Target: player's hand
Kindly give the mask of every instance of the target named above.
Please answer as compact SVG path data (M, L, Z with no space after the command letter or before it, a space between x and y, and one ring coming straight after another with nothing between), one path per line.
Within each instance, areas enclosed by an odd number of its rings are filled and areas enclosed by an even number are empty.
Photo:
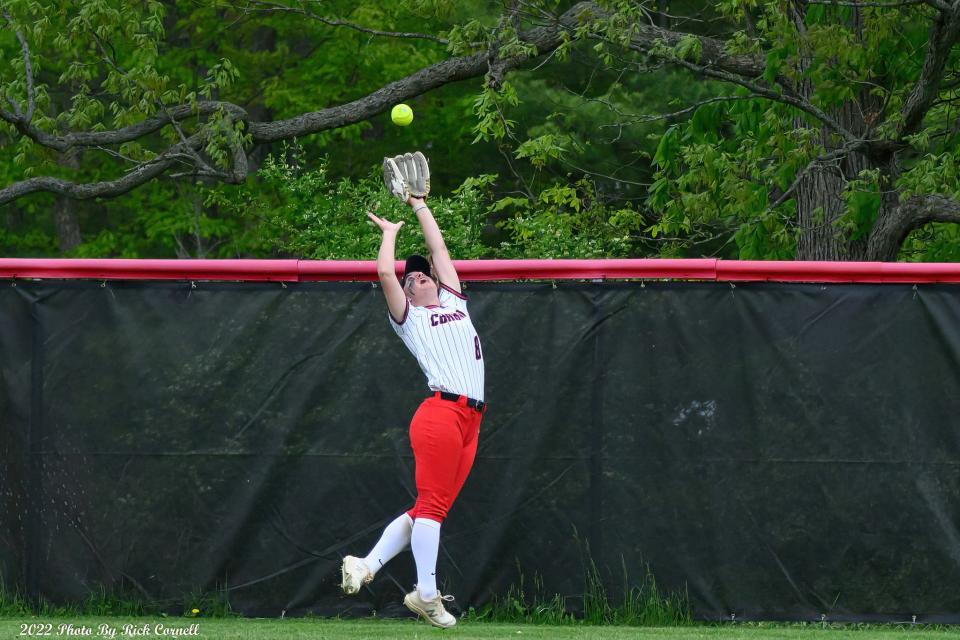
M418 206L425 203L425 199L414 196L410 196L407 200L407 204L412 208L416 208Z
M380 218L371 212L367 212L368 218L376 224L384 233L391 232L397 233L404 224L404 221L400 221L396 223L391 222L385 219Z

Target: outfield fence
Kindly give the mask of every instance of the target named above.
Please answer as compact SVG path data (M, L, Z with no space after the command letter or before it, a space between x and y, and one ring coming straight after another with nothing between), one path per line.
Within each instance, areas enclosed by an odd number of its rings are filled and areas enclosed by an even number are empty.
M481 606L525 578L577 608L592 576L614 597L652 572L661 590L687 594L695 618L960 622L960 265L853 263L742 263L716 260L458 261L485 354L488 404L475 469L444 527L439 576L462 608ZM367 551L385 524L413 502L412 459L406 436L407 422L426 391L423 376L388 325L373 262L0 260L0 575L6 588L49 602L80 601L100 587L174 607L188 594L220 592L235 610L250 615L391 615L415 580L411 556L401 554L358 598L346 599L338 590L340 556Z

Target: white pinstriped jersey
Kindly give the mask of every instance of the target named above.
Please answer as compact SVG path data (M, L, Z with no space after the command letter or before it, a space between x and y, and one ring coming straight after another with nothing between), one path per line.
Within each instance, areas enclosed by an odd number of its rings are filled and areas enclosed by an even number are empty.
M398 323L387 313L391 326L417 360L426 377L429 389L449 392L484 401L484 367L480 342L467 311L467 298L442 284L439 291L440 306L417 307L407 302L404 318Z

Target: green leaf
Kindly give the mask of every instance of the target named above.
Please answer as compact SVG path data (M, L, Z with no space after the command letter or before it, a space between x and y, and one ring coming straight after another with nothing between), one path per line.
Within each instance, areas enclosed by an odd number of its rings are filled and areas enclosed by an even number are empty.
M702 44L699 38L693 35L683 35L674 48L674 54L680 59L695 63L699 63L701 58L702 50Z

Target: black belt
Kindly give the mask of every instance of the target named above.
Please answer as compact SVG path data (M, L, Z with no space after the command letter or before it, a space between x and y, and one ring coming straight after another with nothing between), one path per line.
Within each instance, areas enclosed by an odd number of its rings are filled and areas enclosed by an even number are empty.
M468 407L480 412L484 412L486 408L486 403L469 397L442 391L436 391L433 396L449 401L464 404Z

